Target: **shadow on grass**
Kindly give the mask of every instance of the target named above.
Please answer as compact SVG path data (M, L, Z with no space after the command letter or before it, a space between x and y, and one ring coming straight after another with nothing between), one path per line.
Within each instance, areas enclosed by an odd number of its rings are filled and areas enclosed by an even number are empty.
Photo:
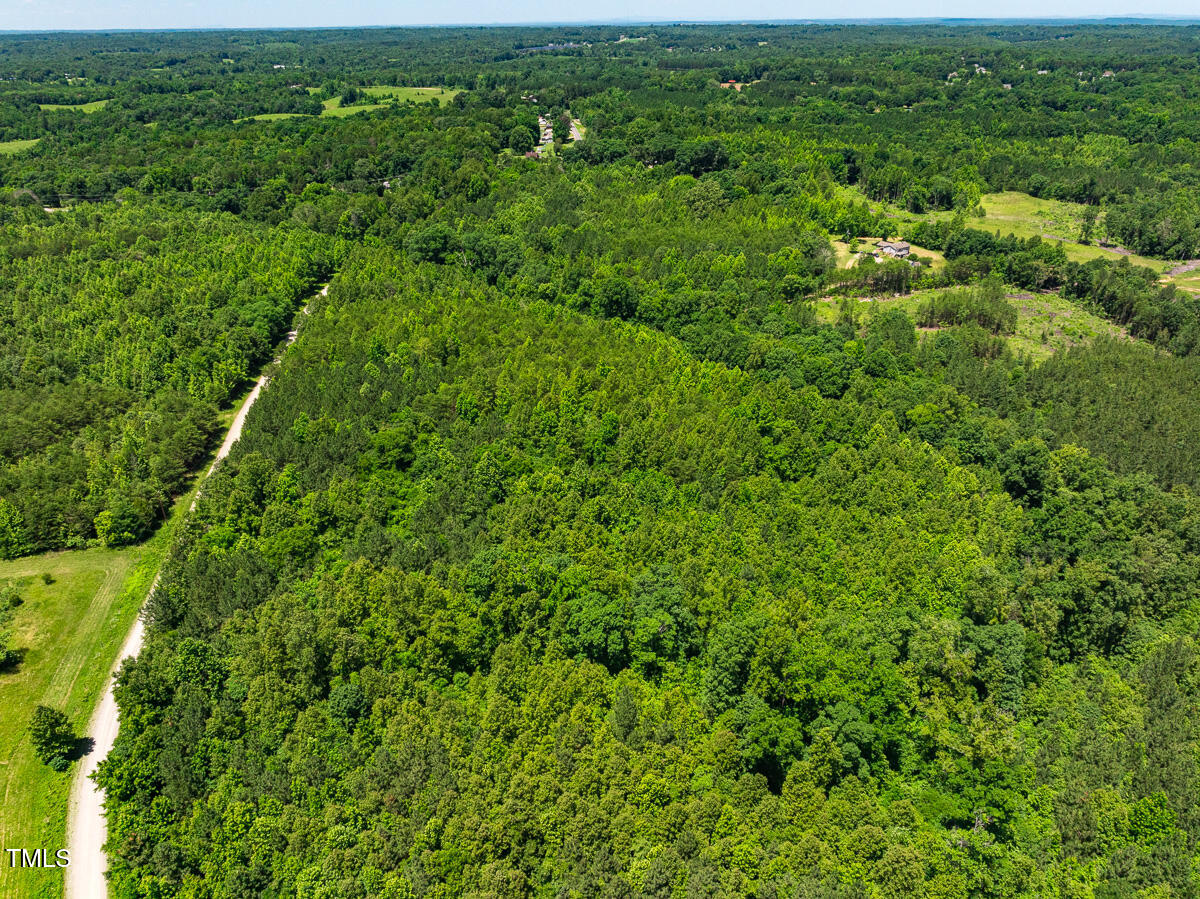
M26 656L27 650L23 648L19 649L11 649L0 653L0 674L4 674L14 672L20 665Z

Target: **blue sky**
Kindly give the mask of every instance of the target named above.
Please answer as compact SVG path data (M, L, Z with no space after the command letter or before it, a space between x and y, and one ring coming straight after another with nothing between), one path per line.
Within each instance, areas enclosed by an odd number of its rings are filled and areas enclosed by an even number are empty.
M81 29L211 27L282 27L636 20L640 21L727 20L733 15L742 21L817 18L873 17L886 7L890 14L911 17L1064 17L1120 15L1199 15L1196 0L1070 0L920 0L883 4L875 0L740 0L734 4L724 0L512 0L500 3L477 0L442 0L430 2L367 0L334 3L327 0L55 0L0 0L0 29Z

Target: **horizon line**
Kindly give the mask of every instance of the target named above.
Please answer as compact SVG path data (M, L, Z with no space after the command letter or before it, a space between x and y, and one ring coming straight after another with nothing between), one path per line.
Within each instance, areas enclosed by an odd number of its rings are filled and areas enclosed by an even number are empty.
M538 20L499 22L446 22L395 24L297 25L243 25L115 26L94 28L0 28L0 35L105 34L228 31L311 31L467 28L471 29L538 28L585 28L642 26L646 27L834 25L896 25L947 24L963 26L998 24L1086 25L1106 23L1200 25L1200 15L1128 13L1084 16L990 17L983 16L865 17L824 18L813 17L778 19L667 19L661 20L619 19L569 20Z

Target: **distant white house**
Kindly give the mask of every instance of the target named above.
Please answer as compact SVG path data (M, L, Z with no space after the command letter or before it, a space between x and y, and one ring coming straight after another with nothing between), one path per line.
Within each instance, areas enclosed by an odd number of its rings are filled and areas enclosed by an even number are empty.
M878 255L901 259L908 257L911 252L911 248L908 242L900 240L895 241L881 240L876 245Z

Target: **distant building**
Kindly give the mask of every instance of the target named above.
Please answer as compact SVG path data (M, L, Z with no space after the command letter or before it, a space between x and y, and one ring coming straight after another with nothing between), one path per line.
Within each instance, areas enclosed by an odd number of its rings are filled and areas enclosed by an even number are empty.
M894 241L880 240L876 246L879 255L900 259L905 258L910 255L911 249L910 244L905 241Z

